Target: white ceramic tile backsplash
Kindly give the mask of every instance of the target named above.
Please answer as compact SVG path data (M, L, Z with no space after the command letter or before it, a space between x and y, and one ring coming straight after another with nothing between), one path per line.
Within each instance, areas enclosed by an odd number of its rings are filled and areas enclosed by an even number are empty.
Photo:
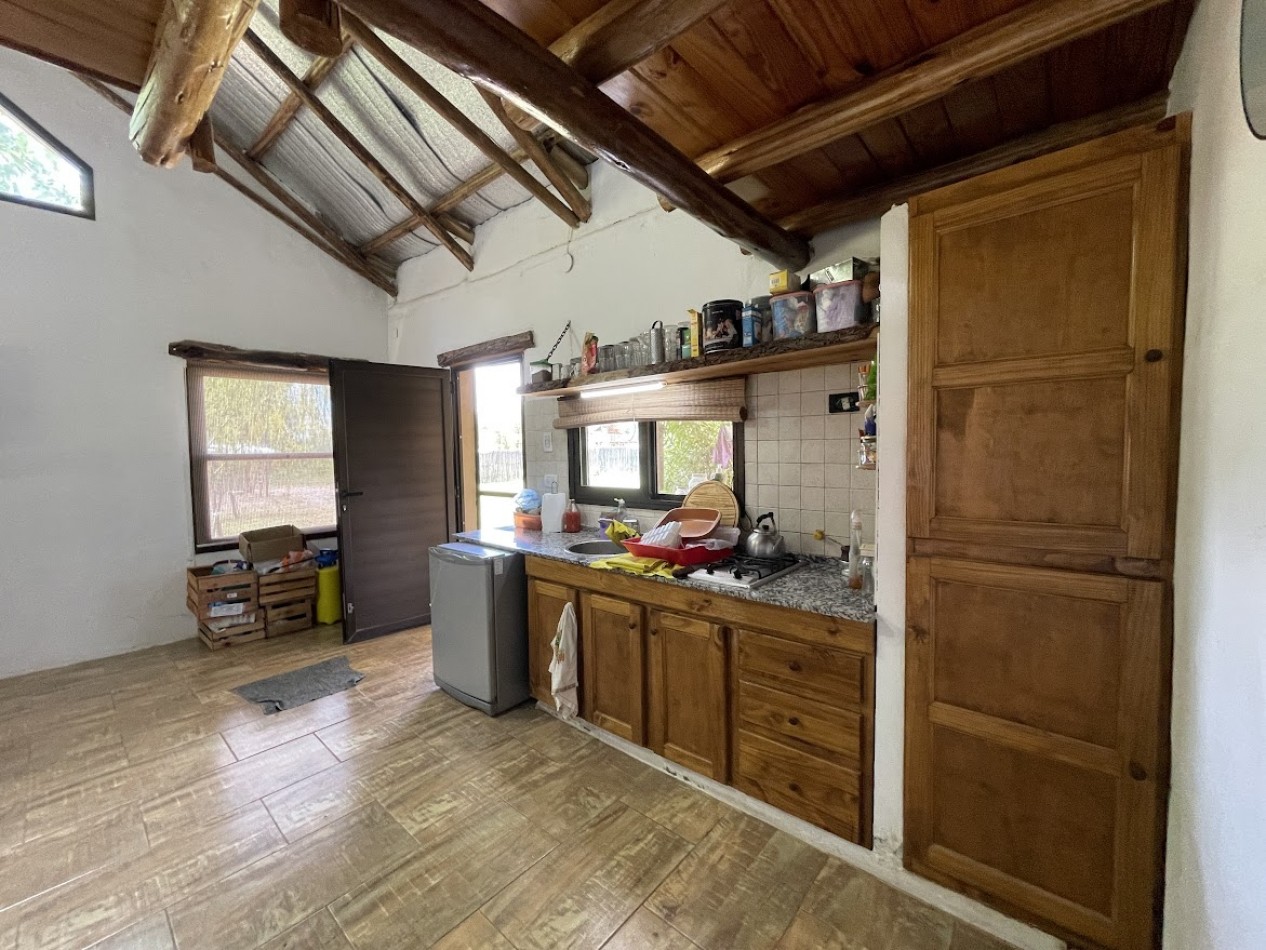
M862 513L865 540L874 541L875 509L875 472L855 468L862 413L828 415L827 395L857 389L858 363L758 375L747 378L748 418L744 428L745 478L744 506L749 518L771 510L788 541L789 551L808 554L839 553L811 537L818 528L847 544L850 512L857 507ZM545 476L557 476L560 491L568 492L567 432L551 428L558 408L554 399L524 400L526 473L528 485L543 491ZM663 512L633 510L644 528L657 523ZM596 524L599 508L581 505L585 525ZM553 452L544 452L543 435L551 432Z

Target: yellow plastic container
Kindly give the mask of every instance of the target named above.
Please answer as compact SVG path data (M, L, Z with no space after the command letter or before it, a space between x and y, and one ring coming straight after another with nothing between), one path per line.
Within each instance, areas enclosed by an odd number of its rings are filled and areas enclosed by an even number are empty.
M331 624L341 621L342 615L340 569L338 565L324 568L318 568L317 573L316 621L319 624Z

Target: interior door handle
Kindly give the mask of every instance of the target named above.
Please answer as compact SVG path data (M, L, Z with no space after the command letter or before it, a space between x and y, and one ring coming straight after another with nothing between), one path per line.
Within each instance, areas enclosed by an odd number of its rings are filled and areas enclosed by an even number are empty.
M340 497L344 499L361 496L365 493L362 491L340 491Z

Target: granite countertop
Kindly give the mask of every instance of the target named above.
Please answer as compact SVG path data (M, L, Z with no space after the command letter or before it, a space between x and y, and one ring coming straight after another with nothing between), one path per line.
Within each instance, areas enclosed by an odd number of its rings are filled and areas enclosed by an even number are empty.
M721 588L696 581L688 577L681 580L650 576L650 581L680 585L713 593L865 623L874 622L875 614L872 596L847 587L841 562L835 559L813 558L807 566L752 590L737 588ZM507 550L583 565L594 558L575 554L566 550L567 546L580 541L605 539L605 535L594 527L571 534L548 534L504 528L457 533L456 539L498 549Z

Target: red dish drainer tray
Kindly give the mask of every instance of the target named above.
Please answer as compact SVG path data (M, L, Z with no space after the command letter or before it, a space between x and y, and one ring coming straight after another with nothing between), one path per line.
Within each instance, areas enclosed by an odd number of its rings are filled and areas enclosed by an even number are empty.
M679 566L697 566L721 560L734 554L732 548L713 550L701 545L690 545L677 548L672 548L643 544L637 538L621 542L628 551L636 556L664 560Z

